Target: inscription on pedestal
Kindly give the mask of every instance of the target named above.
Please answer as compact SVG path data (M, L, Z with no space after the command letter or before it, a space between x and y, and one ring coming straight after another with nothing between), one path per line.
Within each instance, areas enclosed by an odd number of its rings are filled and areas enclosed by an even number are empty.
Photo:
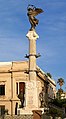
M27 99L27 103L28 107L32 107L33 109L34 105L35 92L36 94L35 90L35 86L36 86L34 81L29 81L31 82L27 82L26 89L27 87L26 91L27 89L27 95L26 93Z

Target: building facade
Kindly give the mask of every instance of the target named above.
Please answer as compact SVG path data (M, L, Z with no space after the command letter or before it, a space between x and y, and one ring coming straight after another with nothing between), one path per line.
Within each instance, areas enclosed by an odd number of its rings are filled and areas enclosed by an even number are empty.
M33 84L34 83L30 83L29 76L29 71L28 73L29 69L29 62L27 61L21 61L17 62L0 62L0 115L1 115L5 112L3 111L8 111L8 114L14 115L12 114L17 114L17 107L19 111L21 104L19 97L18 99L18 94L19 96L21 89L24 95L24 99L23 110L28 110L28 96L32 99L31 100L30 104L33 102L31 101L36 99L31 98L31 94L33 95L35 92L35 90L31 89ZM37 87L37 96L38 108L42 107L41 106L41 102L39 96L40 92L41 94L42 88L43 87L44 87L45 99L46 104L49 96L49 98L54 98L56 90L56 86L55 81L54 81L45 74L45 72L43 72L37 65L36 67L36 71ZM29 95L27 92L27 87L29 91L29 87L30 87L31 91L30 89ZM29 81L29 85L28 84ZM30 106L29 108L31 108Z

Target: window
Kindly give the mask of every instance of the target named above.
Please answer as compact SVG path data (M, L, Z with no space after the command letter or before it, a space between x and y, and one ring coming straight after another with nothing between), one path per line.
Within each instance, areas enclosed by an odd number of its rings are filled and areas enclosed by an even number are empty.
M25 93L25 83L23 82L19 82L19 94L21 90Z
M3 115L5 112L5 105L1 105L0 108L0 115Z
M16 84L16 94L18 95L20 92L22 88L23 93L25 93L25 83L23 82L19 82L17 83Z
M18 96L18 83L16 83L16 93Z
M0 95L5 95L5 85L0 85Z
M19 99L21 99L20 102L21 100L21 105L20 105L22 109L25 105L24 101L25 103L25 83L23 82L17 82L16 85L16 94L17 94Z

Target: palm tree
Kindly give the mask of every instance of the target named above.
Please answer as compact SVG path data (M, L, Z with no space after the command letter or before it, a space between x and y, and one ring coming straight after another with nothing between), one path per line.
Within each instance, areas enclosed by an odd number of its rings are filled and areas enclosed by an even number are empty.
M57 82L58 84L59 82L60 88L61 90L61 88L64 83L64 79L63 78L59 78Z

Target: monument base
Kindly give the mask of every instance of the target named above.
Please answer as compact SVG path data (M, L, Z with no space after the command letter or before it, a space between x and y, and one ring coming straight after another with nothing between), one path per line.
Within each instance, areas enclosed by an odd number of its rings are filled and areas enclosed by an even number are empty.
M45 113L50 109L48 108L31 108L33 109L27 108L18 108L17 110L17 114L20 115L21 114L25 114L25 115L29 114L33 115L33 110L39 110L37 111L41 110L43 115Z
M32 116L32 113L33 115L32 110L27 109L23 108L18 108L17 111L18 116L19 115L24 114L26 115L29 114L27 115L31 114Z

